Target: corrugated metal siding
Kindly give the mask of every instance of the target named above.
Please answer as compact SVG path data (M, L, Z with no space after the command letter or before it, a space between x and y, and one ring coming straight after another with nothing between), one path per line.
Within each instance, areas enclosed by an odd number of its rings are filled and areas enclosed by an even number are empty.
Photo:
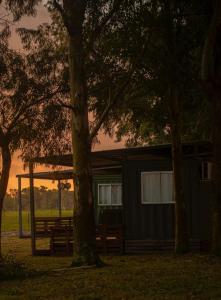
M133 240L143 240L147 239L158 240L170 240L174 238L175 226L175 204L141 204L141 172L146 171L172 171L172 165L171 160L167 160L137 161L126 161L123 170L124 186L124 197L125 225L126 239ZM191 159L187 159L184 163L184 193L188 209L189 239L199 239L201 235L201 230L202 224L200 215L202 210L206 210L201 207L199 164L197 160Z
M189 208L188 212L189 218L189 234L192 239L196 239L200 238L200 207L201 203L200 196L200 172L198 162L197 160L190 160L186 162L185 171L187 181L185 185L185 189L186 193L185 194L187 203L188 203Z
M212 191L212 182L210 181L200 182L200 200L201 204L200 208L200 224L201 224L200 228L200 232L201 240L208 241L212 240L211 239L212 226L211 213L211 206L213 194Z
M166 240L173 239L174 235L174 204L141 204L141 172L146 171L167 171L172 169L170 160L156 160L152 161L126 161L124 167L124 200L125 222L125 229L126 239L133 239L140 240L149 239Z

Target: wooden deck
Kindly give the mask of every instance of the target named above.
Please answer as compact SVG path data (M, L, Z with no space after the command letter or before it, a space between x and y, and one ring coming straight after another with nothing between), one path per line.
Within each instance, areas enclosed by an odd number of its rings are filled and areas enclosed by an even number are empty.
M139 240L132 240L124 239L122 225L111 225L101 224L96 227L96 241L98 252L104 254L121 254L125 253L130 254L140 254L157 251L170 252L174 251L174 240L153 240L149 239ZM36 238L46 238L50 241L47 249L35 249L35 255L72 255L74 244L73 217L37 217L35 221ZM204 251L208 251L208 242L203 242L199 240L190 240L189 244L190 250L195 252Z

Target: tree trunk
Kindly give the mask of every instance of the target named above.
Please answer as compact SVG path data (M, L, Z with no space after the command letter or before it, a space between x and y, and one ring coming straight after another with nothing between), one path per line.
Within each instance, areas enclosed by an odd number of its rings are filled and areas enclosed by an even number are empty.
M212 203L212 249L212 253L216 255L221 256L221 133L220 135L221 129L221 89L215 92L213 99L213 157L213 164L212 173L213 189L214 195Z
M174 187L175 212L175 252L179 254L188 252L188 232L187 215L187 211L186 202L184 197L183 180L183 159L181 138L181 134L180 123L181 117L180 113L178 93L177 93L176 89L172 89L170 97L170 117L171 127L172 149L172 163L173 167Z
M221 105L221 0L214 0L214 11L205 41L202 57L201 70L201 77L208 99L208 101L212 103L213 112L212 119L213 123L212 132L213 156L212 179L213 188L212 211L212 253L221 256L221 155Z
M177 50L178 36L178 31L174 22L173 12L176 5L176 1L168 0L163 2L165 6L166 30L166 38L165 42L168 56L167 61L168 92L168 103L171 132L172 148L172 157L174 190L175 210L175 252L178 254L188 252L188 236L187 213L186 203L184 198L183 177L183 160L181 138L181 124L182 120L181 109L181 100L180 96L182 89L178 79L180 75L179 66L179 54ZM182 25L177 24L178 27Z
M9 175L11 164L11 154L8 145L2 145L1 147L2 165L1 175L0 182L0 260L2 260L2 242L1 238L2 232L2 223L3 205L4 199L7 189L9 177Z
M96 246L96 239L94 214L92 184L91 151L88 116L88 101L87 88L85 74L85 62L83 42L83 24L86 5L86 1L81 1L65 0L64 5L66 22L69 35L69 63L70 79L71 99L73 108L72 117L72 138L73 156L74 178L74 250L73 265L99 265L101 262L97 253Z

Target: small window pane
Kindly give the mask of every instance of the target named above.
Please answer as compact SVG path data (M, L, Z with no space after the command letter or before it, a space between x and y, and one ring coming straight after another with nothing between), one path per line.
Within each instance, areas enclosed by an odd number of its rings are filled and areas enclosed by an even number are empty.
M112 188L111 191L111 201L112 205L121 205L122 203L122 188L121 184L114 184L110 187Z
M173 196L173 178L172 173L161 173L161 202L164 203L173 202L174 197Z
M141 186L142 190L142 203L160 203L160 173L143 173L142 176L141 180L142 180Z
M99 185L99 204L102 205L111 205L111 186L109 185Z

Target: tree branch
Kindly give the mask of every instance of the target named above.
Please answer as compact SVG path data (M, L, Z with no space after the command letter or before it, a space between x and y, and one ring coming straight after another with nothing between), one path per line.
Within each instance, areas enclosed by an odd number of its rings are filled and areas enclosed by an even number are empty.
M27 105L21 106L18 112L13 119L10 125L9 127L8 125L8 132L10 132L16 125L20 118L24 113L26 111L30 108L36 105L38 105L45 101L45 100L49 100L54 96L59 93L67 92L68 91L64 90L57 89L57 90L46 96L41 97L32 102Z
M137 56L137 58L135 62L131 67L130 71L128 73L126 78L124 82L120 87L115 95L112 99L109 99L109 103L108 104L101 115L93 129L91 130L90 137L90 142L91 144L93 140L97 134L101 127L108 114L112 108L117 102L124 92L134 73L138 63L140 59L143 55L145 52L147 44L147 41L146 41L143 48L142 54Z
M92 48L94 43L101 34L107 24L112 18L114 15L118 10L120 6L123 2L125 0L114 0L113 6L109 13L105 16L104 17L101 21L101 22L95 29L91 36L91 40L89 42L89 49Z
M68 32L70 29L70 28L66 18L65 11L61 5L56 1L58 0L53 0L52 5L53 3L54 8L59 12L62 18L64 24Z
M8 145L8 135L4 133L4 132L1 126L0 127L0 147L4 147L4 146Z
M109 103L108 104L104 110L96 124L92 130L90 136L90 142L92 142L102 125L108 114L112 108L116 103L120 97L121 97L127 86L130 81L133 74L136 66L134 66L128 74L127 78L126 79L119 89L118 91L112 99L109 99Z
M1 109L2 121L2 127L7 130L6 123L6 121L5 112L3 108Z
M73 111L75 110L75 107L73 105L69 105L60 100L57 100L59 104L60 105L57 105L58 106L64 108L66 108ZM55 105L56 106L56 103Z
M109 13L105 16L101 22L97 27L95 30L95 34L97 34L94 36L100 35L100 34L104 28L114 15L118 10L120 6L123 1L124 0L114 0L113 6Z
M209 28L205 42L203 49L202 59L201 64L201 79L203 82L210 81L214 77L215 67L214 49L216 44L217 32L221 25L221 12L220 14L221 6L221 2L218 0L216 0L214 6L214 12Z
M64 11L61 5L55 0L52 1L54 2L52 2L55 9L62 15L64 14Z

